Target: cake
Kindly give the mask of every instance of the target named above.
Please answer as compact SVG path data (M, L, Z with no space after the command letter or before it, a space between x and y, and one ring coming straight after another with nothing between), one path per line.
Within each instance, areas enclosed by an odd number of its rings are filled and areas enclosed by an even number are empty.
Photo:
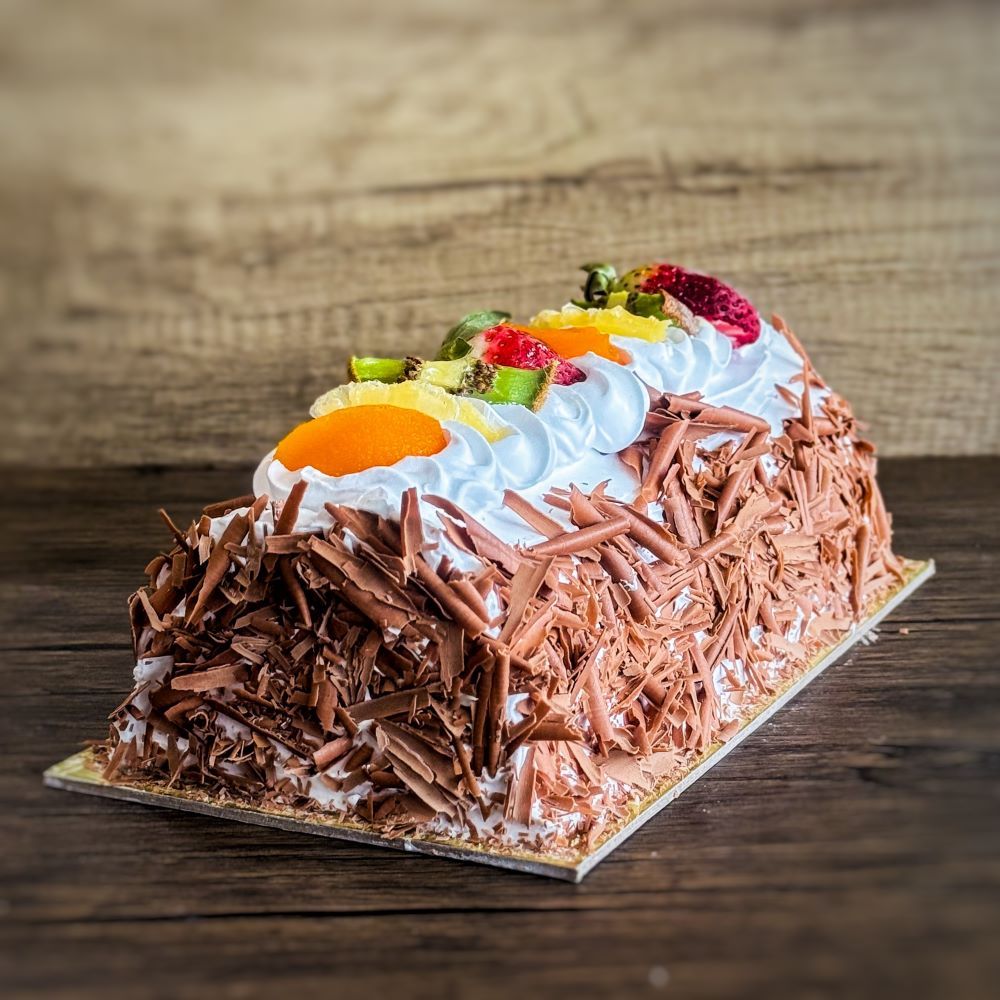
M247 496L212 504L185 530L163 514L173 545L147 565L148 582L129 602L136 659L133 690L111 716L110 735L98 749L106 780L203 796L207 800L331 819L389 838L423 837L490 850L579 855L609 837L650 795L685 776L712 748L724 744L907 578L908 564L892 552L890 522L876 480L876 459L846 402L820 378L796 337L777 315L767 322L744 297L716 278L668 263L617 274L609 265L588 265L582 298L519 323L501 311L471 313L446 335L436 357L353 357L348 382L329 391L259 465Z

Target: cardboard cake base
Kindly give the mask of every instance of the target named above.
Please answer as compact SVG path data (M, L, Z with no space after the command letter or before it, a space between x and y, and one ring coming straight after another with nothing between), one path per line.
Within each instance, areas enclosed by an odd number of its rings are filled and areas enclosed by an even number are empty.
M823 671L869 633L893 609L935 573L934 562L907 562L907 580L888 593L870 615L840 642L818 653L809 666L764 703L725 744L715 743L680 777L673 775L659 784L585 854L545 854L521 848L485 847L432 835L392 838L380 836L360 822L282 807L259 807L219 799L197 790L169 788L153 782L106 781L102 776L102 767L93 750L84 750L47 769L43 781L51 787L187 811L247 823L489 865L577 882L633 833L715 765Z

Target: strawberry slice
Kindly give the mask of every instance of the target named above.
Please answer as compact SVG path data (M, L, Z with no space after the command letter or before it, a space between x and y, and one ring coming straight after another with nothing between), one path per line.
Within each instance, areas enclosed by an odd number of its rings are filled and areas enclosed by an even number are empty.
M623 291L629 294L626 308L635 311L637 297L650 296L664 297L664 304L657 309L666 317L670 315L669 300L674 300L692 312L710 321L738 347L756 342L760 334L760 319L754 306L737 291L714 276L699 273L675 264L657 263L636 268L618 277L613 267L603 264L585 265L588 275L585 291L587 300L602 306L612 292Z
M524 331L506 324L498 324L475 335L470 342L473 355L488 363L523 369L539 369L556 361L557 367L554 380L556 384L569 385L585 380L586 374L571 362L561 357L555 350Z

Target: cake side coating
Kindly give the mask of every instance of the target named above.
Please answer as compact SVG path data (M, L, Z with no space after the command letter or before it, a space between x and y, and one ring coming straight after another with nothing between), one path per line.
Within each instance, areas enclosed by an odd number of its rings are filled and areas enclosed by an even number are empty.
M705 748L736 733L742 719L855 624L876 595L903 579L903 564L891 551L890 521L876 483L874 449L861 437L848 404L821 381L791 332L776 318L773 330L798 364L798 373L762 395L781 404L762 415L693 391L667 392L647 373L639 434L608 457L618 465L609 483L553 478L542 488L494 490L495 509L471 511L453 498L403 484L396 510L388 509L385 490L371 504L334 502L302 476L276 502L264 493L215 506L184 532L169 523L175 546L148 565L149 583L130 602L137 661L135 688L113 716L107 751L107 775L190 786L254 803L267 802L352 816L390 836L427 832L475 842L587 848L663 777L683 772Z

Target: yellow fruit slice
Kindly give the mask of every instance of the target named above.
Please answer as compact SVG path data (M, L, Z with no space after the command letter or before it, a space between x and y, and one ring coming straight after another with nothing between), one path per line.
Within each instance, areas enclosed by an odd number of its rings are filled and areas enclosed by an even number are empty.
M530 320L531 326L555 329L569 327L592 327L605 334L640 339L651 342L659 342L665 340L667 323L654 317L643 317L632 314L620 305L605 309L593 308L586 309L573 305L568 305L559 310L544 310Z
M468 425L481 433L489 442L495 442L510 433L507 424L498 417L488 405L479 401L455 396L433 385L409 381L392 384L370 381L350 383L330 390L315 401L310 410L310 415L315 418L344 408L368 405L384 405L416 410L441 422L456 421Z

